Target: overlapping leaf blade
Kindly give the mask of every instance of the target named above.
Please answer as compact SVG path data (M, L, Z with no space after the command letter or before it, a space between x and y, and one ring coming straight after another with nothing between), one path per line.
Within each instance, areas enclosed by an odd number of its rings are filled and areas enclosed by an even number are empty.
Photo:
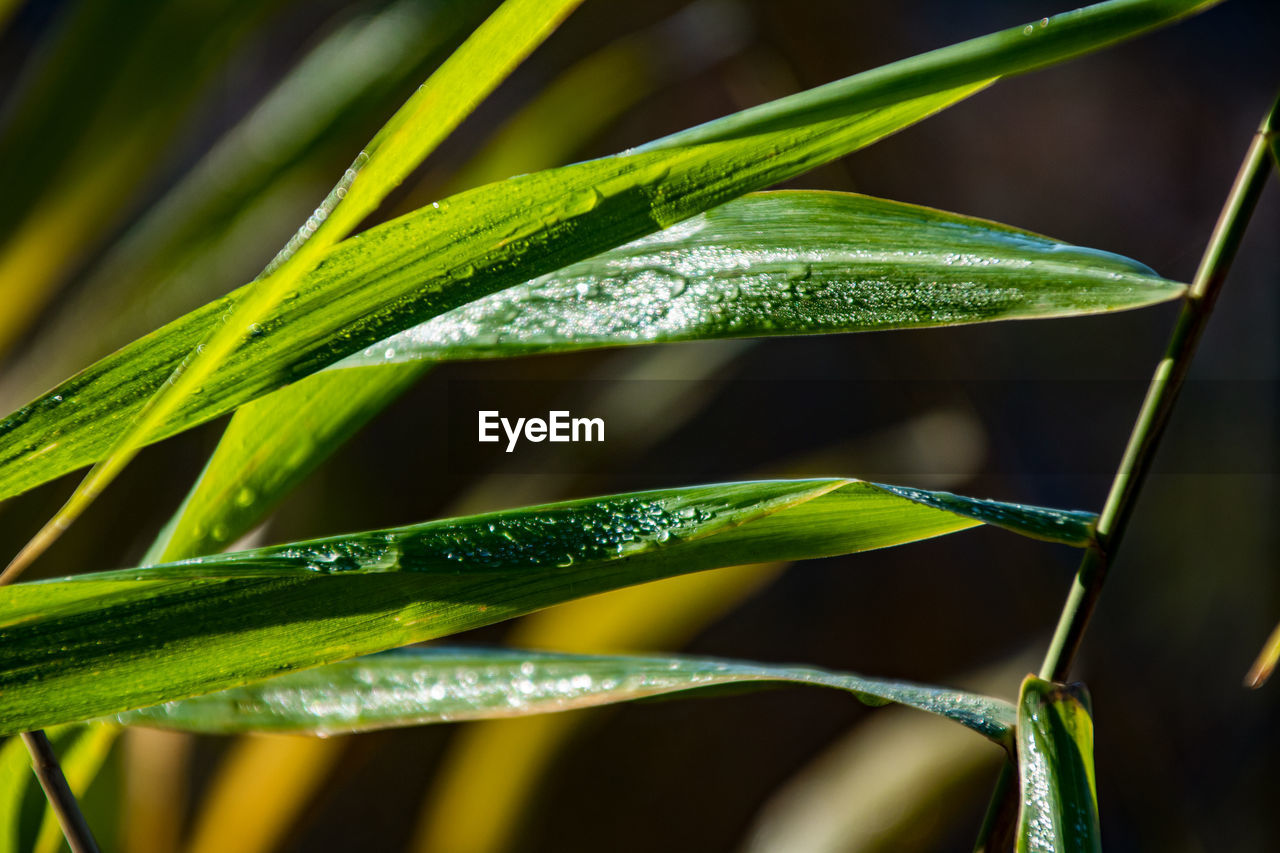
M1184 286L1159 278L1141 265L1115 255L1077 247L998 224L921 207L848 194L820 192L783 192L749 195L649 237L465 305L379 343L318 374L242 407L180 514L181 519L155 561L176 559L220 549L253 526L265 511L342 440L414 380L429 362L684 340L895 329L1019 318L1067 316L1134 307L1179 297ZM420 370L398 363L419 361Z
M1017 832L1017 850L1021 853L1059 853L1063 851L1101 851L1093 754L1092 712L1088 692L1080 685L1062 685L1029 676L1023 682L1018 706L1017 749L1021 790L1021 807Z
M975 526L987 518L1022 533L1083 545L1092 537L1092 515L954 498L944 510L862 480L753 481L637 493L483 515L135 569L0 588L0 734L112 713L253 682L266 677L447 635L597 592L690 572L744 563L838 555L909 542Z
M641 240L470 303L385 340L339 363L337 367L422 359L435 361L655 342L898 329L1012 319L1082 315L1143 306L1178 298L1185 286L1159 278L1145 266L1117 255L1075 246L993 222L855 194L793 191L750 195Z
M781 179L886 134L961 96L954 93L864 115L859 121L830 121L802 131L739 144L719 143L686 150L621 156L520 177L474 190L362 233L330 256L243 342L227 362L152 438L159 438L205 421L393 334L492 291L518 284L665 226L737 194ZM149 398L234 303L241 291L189 314L99 362L0 423L0 498L102 457ZM787 147L790 156L759 160L769 143Z
M898 703L945 716L1011 749L1016 713L1008 702L965 692L803 667L674 656L664 657L606 656L493 649L439 647L406 649L336 663L217 693L118 714L115 721L209 733L280 732L331 734L448 721L498 718L570 710L706 688L780 684L806 684L846 690L867 705Z
M328 284L313 278L288 291L235 348L190 396L175 395L176 410L142 427L139 434L152 441L212 417L451 308L591 256L852 151L967 96L999 76L1020 72L1110 43L1193 12L1212 2L1114 0L1023 28L1015 28L890 65L668 137L632 153L521 177L472 191L360 235L346 268L336 269L330 258L319 267ZM173 366L201 342L204 328L231 305L216 302L139 343L149 354L140 362L135 348L99 363L0 423L0 438L7 440L0 461L0 496L13 494L103 456ZM147 361L148 390L128 382Z
M490 92L578 6L582 0L505 0L502 4L378 131L345 172L329 194L254 282L222 301L225 309L198 342L192 342L164 380L144 398L139 395L97 462L62 507L13 559L0 579L9 582L61 535L123 470L144 445L154 440L191 399L207 399L205 385L247 341L259 337L263 326L296 291L305 275L383 201ZM277 345L284 336L271 335Z

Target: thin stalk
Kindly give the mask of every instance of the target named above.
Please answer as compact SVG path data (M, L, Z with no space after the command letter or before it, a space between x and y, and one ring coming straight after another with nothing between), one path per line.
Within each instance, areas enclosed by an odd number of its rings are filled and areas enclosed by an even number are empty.
M1059 682L1066 679L1106 578L1108 566L1115 556L1196 349L1253 212L1270 173L1268 152L1276 133L1280 104L1279 97L1259 126L1234 181L1188 293L1163 359L1157 366L1097 525L1097 545L1086 552L1059 620L1059 624L1042 665L1040 677Z
M98 853L99 849L90 829L68 784L48 738L42 730L21 734L22 738L32 756L32 766L48 801L54 810L72 853Z
M1061 682L1067 678L1107 576L1108 568L1117 551L1199 341L1270 172L1269 159L1276 143L1280 104L1279 96L1255 133L1226 200L1185 300L1165 353L1155 371L1097 524L1096 542L1083 556L1040 671L1040 678ZM1017 788L1012 784L1016 769L1011 761L1002 768L974 850L997 850L993 834L1011 811L1009 800Z

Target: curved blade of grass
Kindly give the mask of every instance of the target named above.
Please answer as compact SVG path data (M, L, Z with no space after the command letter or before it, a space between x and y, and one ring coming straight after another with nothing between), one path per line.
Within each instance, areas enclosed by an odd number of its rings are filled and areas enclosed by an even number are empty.
M220 851L230 848L268 850L276 827L290 828L309 806L317 781L314 769L306 773L295 772L283 759L312 768L335 758L331 740L282 736L276 738L246 737L239 741L210 784L212 790L236 792L235 796L207 795L193 820L188 850ZM568 609L588 613L594 624L602 608L615 633L628 630L661 637L691 630L692 614L687 611L701 607L722 612L733 607L740 596L733 582L773 568L769 565L696 573L580 599L523 617L513 626L518 632L530 622ZM646 399L641 418L610 434L611 458L632 458L640 448L652 446L697 410L682 393L673 398ZM648 375L673 369L696 386L698 378L717 373L731 347L721 347L695 358L693 352L649 351L625 360L633 363L624 376ZM495 503L484 494L498 491L508 505L526 504L557 499L559 488L543 490L541 499L512 494L510 479L495 471L453 501L454 515L466 514L468 507L491 508ZM501 823L501 791L521 779L519 754L508 752L497 762L514 771L483 779L478 790L487 806L479 820L490 828ZM521 646L598 653L624 650L614 644L589 642L600 639L600 631L583 631L580 623L574 636L585 641L572 647L540 643L513 643ZM542 715L492 724L547 726L571 731L585 722L584 715ZM237 410L230 428L280 395L270 394ZM251 802L253 813L263 816L253 832L245 831L241 799ZM615 603L620 596L637 597L653 606L646 607L637 601L632 609L619 608ZM452 736L449 755L457 760L456 737L474 736L474 725ZM666 650L673 646L633 642L626 649ZM248 470L273 463L271 457L255 453ZM433 787L449 785L437 771ZM183 529L190 530L194 515L183 518ZM298 383L303 385L326 375L322 372ZM460 811L453 816L462 823L470 820ZM448 844L430 849L458 850ZM134 734L163 730L133 729Z
M778 851L805 851L809 853L934 853L947 847L957 825L966 824L973 805L972 794L985 786L993 770L1009 759L931 718L901 709L887 709L855 724L822 748L819 753L767 795L736 853L774 853ZM980 670L946 675L947 681L964 690L993 695L1015 683L1038 662L1039 645L1020 648L1016 654Z
M967 96L995 79L1132 35L1195 11L1212 2L1112 0L1026 28L1015 28L893 64L723 119L654 143L650 149L517 178L473 190L355 237L348 269L325 262L320 275L287 292L281 303L202 386L202 393L184 398L177 412L149 417L146 440L155 440L215 416L400 331L474 299L581 260L857 149ZM105 455L149 392L126 380L139 375L136 349L128 349L94 366L0 423L0 437L7 439L0 465L0 498ZM216 302L138 343L149 352L151 389L202 338L191 330L221 315L232 303Z
M577 7L581 0L508 0L405 102L366 146L318 208L255 282L233 296L226 313L203 341L189 349L171 375L144 403L56 515L35 535L0 576L0 584L16 576L66 529L155 435L188 398L204 392L203 385L290 294L330 248L349 234L495 87Z
M238 408L222 440L186 499L149 550L143 562L150 564L216 553L251 528L320 463L374 415L415 382L427 365L341 374L327 369ZM691 37L685 30L725 12L716 7L699 12L696 5L654 28L611 44L569 69L523 110L448 183L461 189L556 165L586 138L654 85L661 69L654 62L660 37ZM333 52L337 59L350 52L336 48Z
M1052 853L1063 851L1101 851L1093 754L1093 731L1089 695L1082 685L1062 685L1029 676L1023 682L1018 706L1017 747L1022 802L1017 833L1018 853Z
M15 737L6 741L0 751L0 853L51 853L61 847L64 836L32 770L30 753L21 740ZM102 767L120 731L118 726L101 723L90 723L57 727L47 731L69 786L77 798L82 798Z
M921 207L849 194L822 192L784 192L749 195L639 241L459 307L348 358L332 368L242 407L170 530L147 561L172 560L219 550L243 533L332 450L421 374L396 362L426 362L697 339L879 330L1021 318L1067 316L1134 307L1179 297L1185 286L1158 278L1144 266L1112 254L1077 247L998 224Z
M660 657L606 656L514 650L440 647L406 649L332 664L209 695L127 712L114 719L123 724L143 724L205 733L290 732L326 735L449 721L500 718L578 709L704 688L788 683L830 687L851 692L861 703L875 706L898 703L947 717L1012 750L1015 718L1014 706L1002 700L953 690L810 668L678 656Z
M758 159L769 148L758 142L705 146L686 153L621 156L516 178L455 196L446 202L367 231L345 243L241 345L233 358L153 437L160 438L212 418L399 331L476 298L581 259L675 221L657 220L670 192L693 214L724 200L703 194L724 187L752 189L831 157L822 143L831 135L843 139L835 153L857 148L960 97L951 94L798 133L788 158ZM243 288L178 320L100 361L0 423L0 497L11 495L105 455L149 398L234 305ZM539 251L532 251L526 233L539 239Z
M422 359L436 361L659 342L900 329L1014 319L1074 316L1146 306L1179 298L1186 286L1160 278L1146 266L1120 256L1069 244L985 220L850 193L789 191L749 195L638 241L467 304L389 338L339 363L337 367Z
M448 748L421 800L412 851L448 850L469 853L493 853L510 849L537 792L543 789L548 774L578 734L600 722L600 711L581 714L548 714L493 720L466 726L451 735ZM649 655L679 648L694 635L785 569L784 563L767 563L684 575L569 602L520 618L504 639L511 646L582 654L627 653L643 650Z
M705 569L747 563L832 556L910 542L976 526L991 517L1019 532L1082 545L1090 540L1092 515L978 501L941 510L866 482L836 479L750 482L636 493L487 514L134 569L12 586L0 590L0 734L93 717L246 684L266 677L455 633L598 592Z
M448 749L422 799L411 851L426 853L443 849L460 853L502 853L513 846L565 749L586 729L601 723L607 709L572 715L553 714L492 721L464 726L450 737ZM734 567L671 578L571 601L519 618L504 635L508 646L587 654L658 653L675 651L788 568L781 562ZM831 458L864 455L875 447L876 455L912 459L938 445L924 434L941 428L952 439L963 420L937 411L888 429L895 441L859 436L848 446L804 454L782 464L776 471L810 471L832 466ZM938 466L965 479L964 442L947 441L950 463ZM667 350L666 358L694 359L702 350ZM674 413L660 407L645 417L656 425ZM926 739L915 741L914 749L923 755L931 749ZM872 812L893 796L885 791ZM932 731L928 720L917 720L925 730ZM1026 671L1025 665L1014 674L1015 680Z

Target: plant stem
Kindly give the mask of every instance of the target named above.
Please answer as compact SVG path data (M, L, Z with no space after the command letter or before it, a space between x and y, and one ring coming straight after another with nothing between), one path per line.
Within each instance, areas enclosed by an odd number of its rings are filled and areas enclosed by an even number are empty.
M1256 204L1269 175L1269 148L1276 133L1280 97L1263 120L1246 153L1186 297L1165 354L1156 369L1097 525L1096 546L1089 549L1083 557L1039 676L1056 682L1066 679L1106 578L1108 566L1116 553L1196 349Z
M21 734L22 738L32 756L32 766L49 803L54 810L72 853L98 853L99 849L87 823L67 782L48 738L42 730Z
M1061 682L1067 678L1106 578L1108 567L1118 548L1200 338L1270 172L1268 161L1277 144L1277 130L1280 114L1279 96L1255 133L1220 214L1185 300L1164 356L1158 364L1096 526L1096 544L1087 550L1081 562L1039 674L1041 678ZM1000 773L974 850L997 850L995 835L1011 813L1017 813L1009 799L1017 792L1012 780L1017 768L1007 761Z

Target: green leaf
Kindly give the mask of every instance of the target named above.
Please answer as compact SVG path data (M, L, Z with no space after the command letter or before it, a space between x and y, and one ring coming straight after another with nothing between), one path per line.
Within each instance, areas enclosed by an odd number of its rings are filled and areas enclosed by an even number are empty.
M1017 832L1017 850L1021 853L1061 853L1065 851L1101 851L1093 754L1093 731L1089 695L1082 685L1062 685L1029 676L1023 682L1018 708L1017 747L1022 802Z
M413 383L428 365L339 373L327 369L238 408L220 444L184 502L147 554L144 562L155 563L215 553L256 525L276 504L354 432ZM665 66L657 60L673 32L687 37L695 27L705 42L707 14L690 15L687 11L652 28L609 45L570 68L521 111L447 183L453 187L466 188L559 164L588 137L657 84ZM397 22L378 20L379 29L395 30L398 42L404 27ZM351 53L335 45L335 59ZM456 27L457 14L444 17ZM329 61L323 73L332 74ZM396 18L405 16L395 6Z
M1047 24L1008 30L883 67L665 138L634 152L521 177L469 191L361 234L282 296L275 307L181 406L143 429L147 440L155 440L209 419L452 308L638 238L755 189L789 178L879 139L977 91L994 80L1123 38L1207 6L1208 2L1143 2L1115 0L1048 20ZM11 495L104 456L145 402L233 303L219 300L94 365L0 423L0 497Z
M282 302L287 302L304 276L318 264L327 252L378 207L380 203L582 0L508 0L404 103L353 161L332 191L254 282L233 294L209 332L191 345L165 381L139 402L98 461L65 503L9 565L0 579L11 580L60 536L190 399L206 393L205 384L246 341L252 341ZM271 335L277 345L286 335Z
M784 192L749 195L634 243L467 304L381 342L294 385L242 406L163 545L147 559L156 562L215 552L252 527L270 507L342 441L421 375L398 362L426 362L684 340L878 330L1020 318L1069 316L1138 306L1179 297L1185 287L1159 278L1136 262L978 219L857 195L823 192Z
M31 765L31 756L21 738L11 737L0 748L0 853L23 853L58 850L61 846L62 834L53 811L49 808ZM101 769L120 730L118 726L96 722L52 728L47 732L72 793L81 799Z
M872 706L897 703L945 716L1011 749L1016 713L1010 702L964 692L810 668L676 656L656 657L606 656L499 649L419 647L354 659L294 673L226 691L127 712L116 717L116 721L206 733L293 732L324 735L439 722L509 717L585 708L704 688L791 683L830 687L852 692L859 701Z
M336 368L420 359L436 361L671 341L901 329L1011 319L1074 316L1139 307L1180 298L1186 286L1160 278L1147 267L1118 255L1075 246L992 222L927 208L847 193L794 191L749 195L633 243L464 305L381 342L337 364Z
M270 676L452 634L583 596L666 577L744 563L834 556L910 542L976 526L998 508L1001 523L1011 529L1078 545L1090 541L1093 515L955 498L943 510L871 483L833 479L747 482L636 493L493 513L159 565L0 588L0 734L83 719L242 685Z

